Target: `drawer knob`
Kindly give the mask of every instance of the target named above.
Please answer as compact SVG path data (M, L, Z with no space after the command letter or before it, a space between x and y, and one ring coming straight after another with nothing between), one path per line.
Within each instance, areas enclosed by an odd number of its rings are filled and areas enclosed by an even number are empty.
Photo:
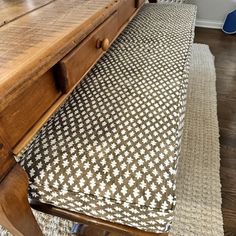
M103 51L107 51L110 45L109 39L107 38L103 39L105 40L98 40L97 43L97 48L100 49L100 47Z

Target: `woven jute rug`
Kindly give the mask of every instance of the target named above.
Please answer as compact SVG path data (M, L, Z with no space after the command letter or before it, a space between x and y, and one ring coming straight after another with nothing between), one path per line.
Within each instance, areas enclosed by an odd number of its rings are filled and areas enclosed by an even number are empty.
M214 59L207 45L193 44L192 60L190 72L188 93L187 108L185 120L185 125L182 143L182 153L178 165L177 188L176 196L177 196L176 216L172 228L171 235L185 236L217 236L224 235L223 230L223 222L221 208L221 188L219 170L220 166L219 143L219 129L217 117L217 107L215 82L216 78L214 63Z
M177 187L177 198L176 215L172 227L170 236L223 236L223 223L221 209L221 189L219 171L220 166L219 147L219 131L217 117L215 78L214 58L211 53L207 45L193 44L192 62L189 80L188 100L185 121L184 133L182 143L182 153L178 164ZM71 235L70 232L73 222L54 217L35 211L33 211L45 235L52 236L63 236ZM0 235L11 235L5 231L1 230Z

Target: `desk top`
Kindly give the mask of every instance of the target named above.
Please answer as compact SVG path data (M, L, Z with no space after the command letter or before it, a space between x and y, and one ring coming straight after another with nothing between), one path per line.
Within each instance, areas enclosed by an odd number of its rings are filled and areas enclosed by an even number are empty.
M57 62L62 58L84 38L96 27L106 19L110 15L113 13L119 1L111 0L42 0L23 0L5 1L1 0L0 3L0 111L6 107L9 102L13 99L23 90L25 86L29 86L31 82L43 74Z
M6 1L2 0L1 2L0 0L0 26L1 26L10 22L30 12L40 8L56 0L33 0L35 1L29 0L31 1L23 0L16 0Z

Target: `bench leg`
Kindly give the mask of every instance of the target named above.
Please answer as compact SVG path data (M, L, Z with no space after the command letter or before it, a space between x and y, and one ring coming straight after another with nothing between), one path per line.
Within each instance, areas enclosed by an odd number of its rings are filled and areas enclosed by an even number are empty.
M0 224L4 227L15 236L42 236L42 233L34 217L29 204L27 196L28 186L28 180L27 175L23 169L17 164L16 164L7 176L1 181L0 186Z

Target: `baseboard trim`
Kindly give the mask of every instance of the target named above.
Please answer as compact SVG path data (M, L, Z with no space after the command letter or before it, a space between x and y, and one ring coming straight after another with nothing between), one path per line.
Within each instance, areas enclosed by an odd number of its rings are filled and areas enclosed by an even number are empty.
M219 21L213 21L205 20L197 19L196 22L196 26L198 27L209 28L218 29L222 29L223 25L223 22Z

